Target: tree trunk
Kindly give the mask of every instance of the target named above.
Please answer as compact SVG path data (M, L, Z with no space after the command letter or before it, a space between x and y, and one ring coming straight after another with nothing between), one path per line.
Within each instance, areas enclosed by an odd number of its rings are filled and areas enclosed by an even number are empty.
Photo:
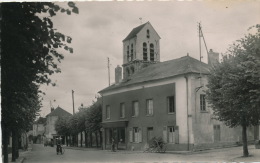
M88 137L87 136L88 133L85 131L84 130L85 134L85 147L87 147L88 138L87 140Z
M92 147L92 132L90 132L90 147Z
M242 127L242 134L243 148L243 155L244 157L248 157L249 155L247 141L247 131L246 133L247 128L246 125L243 124Z
M82 139L83 137L82 132L80 132L81 140L80 139L81 146L82 148L82 143L83 143Z
M103 145L102 142L103 144L102 137L102 131L99 131L100 141L100 145L103 150Z
M69 136L65 135L66 146L68 146L68 137Z
M98 136L96 131L95 133L96 145L97 149L98 147Z
M16 133L15 139L16 139L15 143L16 149L15 147L16 151L16 155L15 153L16 156L16 159L20 158L19 157L19 140L20 134L17 130Z
M16 160L16 142L15 144L16 138L16 131L14 130L12 130L12 162L15 162Z
M3 131L2 129L3 133L3 153L4 161L3 159L4 163L8 163L8 149L9 135L8 131L5 130L4 127L2 127Z

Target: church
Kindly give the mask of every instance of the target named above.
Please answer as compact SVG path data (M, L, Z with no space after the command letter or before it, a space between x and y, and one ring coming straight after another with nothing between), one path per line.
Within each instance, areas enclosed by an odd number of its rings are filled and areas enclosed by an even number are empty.
M167 150L171 151L188 151L219 147L232 146L239 144L242 140L241 135L242 131L241 128L229 128L222 123L212 118L213 111L208 105L205 96L206 85L210 67L218 62L219 54L210 50L208 54L208 64L202 62L188 55L183 57L167 61L160 62L160 37L149 21L133 29L123 41L123 65L115 67L115 83L99 92L102 97L102 116L103 138L103 149L111 149L111 139L115 140L117 149L136 150L144 150L147 146L148 142L154 137L161 137L167 144ZM253 134L249 128L248 135L248 140L259 139L259 133Z

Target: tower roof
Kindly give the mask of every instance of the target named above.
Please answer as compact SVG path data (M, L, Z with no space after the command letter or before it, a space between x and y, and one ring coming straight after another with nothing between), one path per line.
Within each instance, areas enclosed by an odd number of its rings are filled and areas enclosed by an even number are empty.
M127 80L117 85L112 85L100 91L100 93L126 86L129 86L134 84L163 79L191 73L199 74L200 73L205 74L209 74L209 70L210 66L196 59L189 56L185 56L180 58L154 64L144 68L135 74L134 74Z
M148 22L145 23L139 26L134 28L123 41L125 41L135 37L142 29L147 23L150 23Z

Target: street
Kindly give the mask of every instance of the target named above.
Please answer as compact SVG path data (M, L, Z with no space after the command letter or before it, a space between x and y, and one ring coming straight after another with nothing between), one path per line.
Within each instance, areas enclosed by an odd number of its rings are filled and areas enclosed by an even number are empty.
M81 150L69 149L65 149L65 153L62 155L56 155L56 147L45 147L40 144L34 144L32 151L27 153L24 157L26 157L24 163L34 163L39 162L37 163L53 162L57 163L58 162L228 162L241 160L240 156L242 155L242 147L236 147L219 149L203 151L197 153L189 154L184 154L166 153L162 154L158 153L143 153L139 151L120 151L114 152L102 150L91 149ZM259 157L250 157L248 158L242 158L242 160L246 162L249 161L259 161ZM260 153L260 151L253 148L253 146L249 146L249 150L250 154Z

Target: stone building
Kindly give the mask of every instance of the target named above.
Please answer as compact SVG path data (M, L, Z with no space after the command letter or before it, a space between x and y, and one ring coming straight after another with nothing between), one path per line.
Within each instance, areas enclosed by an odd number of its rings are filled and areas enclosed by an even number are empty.
M200 62L200 61L187 55L180 58L163 62L160 62L160 51L159 36L149 22L148 22L133 29L127 37L123 41L123 79L122 76L122 69L119 65L115 70L115 83L99 92L101 94L103 102L102 118L103 132L103 149L110 149L112 137L115 141L118 149L127 149L144 150L151 138L156 137L161 137L167 144L167 150L197 150L205 148L219 147L235 145L242 140L241 135L242 132L240 128L229 128L222 123L213 119L212 114L212 110L207 103L205 97L205 93L209 68L218 61L218 54L210 50L208 64ZM254 135L251 128L248 132L248 140L253 140L259 137L259 133Z

